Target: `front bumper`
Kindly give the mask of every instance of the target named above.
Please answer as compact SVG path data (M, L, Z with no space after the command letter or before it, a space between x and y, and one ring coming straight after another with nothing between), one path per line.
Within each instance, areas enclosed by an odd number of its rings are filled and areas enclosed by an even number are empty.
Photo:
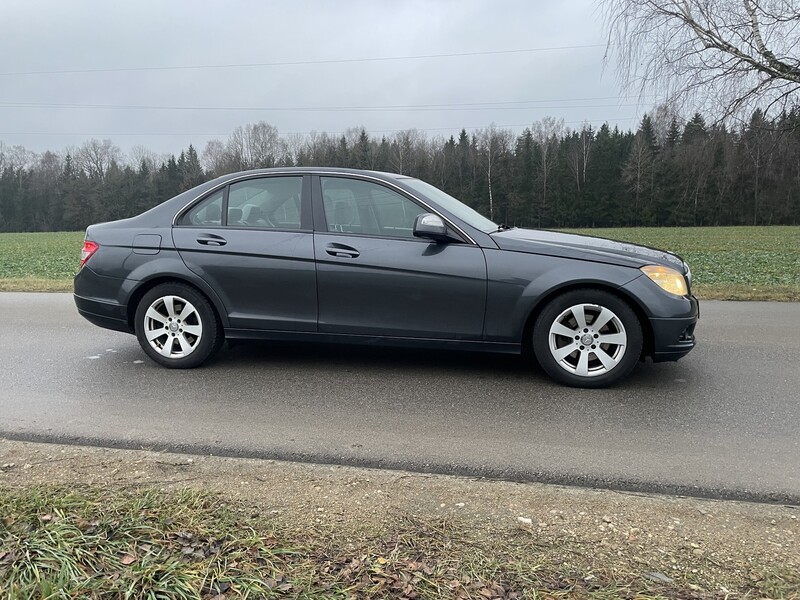
M697 343L694 334L697 317L686 319L650 319L654 345L652 358L654 362L677 361L693 349Z
M683 357L695 347L696 343L694 332L699 316L699 303L693 295L682 297L667 294L643 274L622 287L638 300L648 319L652 336L652 344L645 352L651 356L654 362L675 361Z

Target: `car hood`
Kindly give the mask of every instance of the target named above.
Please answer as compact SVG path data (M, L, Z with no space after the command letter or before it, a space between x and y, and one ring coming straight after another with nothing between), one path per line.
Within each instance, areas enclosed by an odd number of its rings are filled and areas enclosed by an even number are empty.
M656 264L670 267L685 273L684 261L675 254L654 248L592 236L562 233L553 231L515 228L492 234L492 237L499 247L504 250L570 258L637 268L649 264Z

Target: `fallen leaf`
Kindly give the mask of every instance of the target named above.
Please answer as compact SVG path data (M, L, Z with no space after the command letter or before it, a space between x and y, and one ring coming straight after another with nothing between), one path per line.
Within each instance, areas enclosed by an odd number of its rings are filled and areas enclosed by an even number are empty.
M129 553L126 553L121 559L121 564L126 566L131 564L136 561L136 557Z
M652 580L663 583L673 583L673 579L672 579L661 573L657 572L650 572L645 575Z

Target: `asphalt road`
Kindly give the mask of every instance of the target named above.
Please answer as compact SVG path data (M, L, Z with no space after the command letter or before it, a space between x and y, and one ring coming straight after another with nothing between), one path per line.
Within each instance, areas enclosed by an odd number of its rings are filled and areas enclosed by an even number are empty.
M209 366L189 371L166 370L153 364L141 353L134 336L98 329L78 316L69 294L2 293L0 299L0 437L260 457L404 469L646 491L800 504L800 304L702 302L698 348L678 363L640 364L626 382L613 389L596 391L569 389L551 383L541 370L516 357L317 345L251 344L224 351Z

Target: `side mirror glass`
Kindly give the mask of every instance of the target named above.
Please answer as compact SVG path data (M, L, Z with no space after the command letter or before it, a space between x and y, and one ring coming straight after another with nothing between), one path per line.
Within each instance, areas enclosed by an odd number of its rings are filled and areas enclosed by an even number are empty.
M416 237L431 239L437 241L448 241L450 238L447 227L442 218L436 214L428 213L424 213L417 216L414 224L413 235Z

